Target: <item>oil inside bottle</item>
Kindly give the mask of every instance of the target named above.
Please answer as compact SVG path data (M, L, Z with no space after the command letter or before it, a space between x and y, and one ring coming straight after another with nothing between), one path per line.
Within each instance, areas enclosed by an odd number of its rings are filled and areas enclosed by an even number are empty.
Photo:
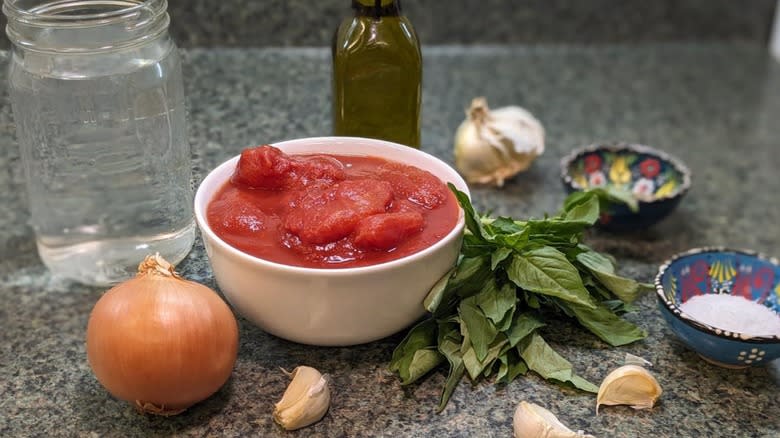
M333 68L333 127L335 135L367 137L387 140L417 148L420 148L420 117L422 70L422 61L419 41L409 20L402 14L399 0L353 0L354 16L344 20L335 33L332 46Z

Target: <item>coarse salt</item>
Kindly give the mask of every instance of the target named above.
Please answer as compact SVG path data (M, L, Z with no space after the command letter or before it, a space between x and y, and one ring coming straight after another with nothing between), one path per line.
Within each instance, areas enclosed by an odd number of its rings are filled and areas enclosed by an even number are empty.
M740 296L736 296L724 294L705 294L692 297L678 307L689 316L698 321L723 330L753 336L780 336L780 316L769 308L765 306Z

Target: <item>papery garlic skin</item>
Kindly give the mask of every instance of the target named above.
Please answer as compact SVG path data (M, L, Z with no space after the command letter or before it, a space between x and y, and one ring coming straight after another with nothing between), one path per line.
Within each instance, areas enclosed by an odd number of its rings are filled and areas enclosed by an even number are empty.
M604 380L600 386L597 396L596 413L601 405L628 405L635 409L648 409L653 407L662 394L662 390L659 384L652 374L643 367L635 365L625 365L611 372Z
M273 414L274 420L286 430L294 430L308 426L322 419L328 410L330 403L330 391L327 376L322 375L318 370L307 366L298 366L289 375L292 379L281 400L275 406Z
M575 432L571 430L559 421L555 415L543 407L526 401L521 401L516 408L513 418L514 438L596 438L591 435L585 435L581 432Z
M489 109L485 98L474 98L467 113L467 117L458 128L455 134L454 154L456 167L469 183L494 185L501 187L505 180L527 169L538 155L544 152L545 131L541 123L529 112L519 106L510 106L493 110Z

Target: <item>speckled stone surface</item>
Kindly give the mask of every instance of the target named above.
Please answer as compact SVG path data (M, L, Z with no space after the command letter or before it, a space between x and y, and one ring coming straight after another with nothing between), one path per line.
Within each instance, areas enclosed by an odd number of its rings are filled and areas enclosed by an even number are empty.
M771 0L752 0L748 3L725 0L595 0L581 1L559 0L529 0L517 1L495 0L461 0L437 1L403 0L402 5L424 44L479 43L598 42L679 40L684 39L749 40L763 44L767 40L775 2ZM206 0L169 0L175 34L184 46L195 47L206 45L255 46L303 45L318 46L329 45L334 30L341 19L350 15L350 0L266 0L262 1L230 0L217 2Z
M685 348L664 325L651 294L639 300L640 311L627 317L649 331L648 339L623 348L611 348L566 322L551 324L543 332L584 377L598 383L630 353L647 358L665 393L653 411L637 411L624 407L605 408L596 417L594 396L555 386L532 374L503 387L463 382L442 414L433 413L444 377L439 371L421 383L403 388L386 367L399 336L352 348L317 348L294 344L272 337L240 319L241 340L238 361L230 382L216 395L179 416L167 419L139 416L128 404L112 399L91 374L85 355L85 328L89 312L103 290L71 284L50 277L38 260L27 217L19 159L7 94L0 93L0 293L0 436L174 436L429 437L505 437L511 435L511 416L518 401L527 400L546 406L568 426L604 437L776 437L780 431L780 372L777 367L730 370L713 367ZM676 252L700 245L732 245L780 255L780 177L780 67L757 45L668 45L581 47L424 47L425 71L423 122L423 149L452 163L452 136L472 96L485 95L494 107L519 103L534 112L548 129L547 151L528 172L508 182L502 190L475 189L472 196L480 209L519 217L538 216L555 210L565 196L558 175L557 161L571 148L598 140L638 141L667 150L686 161L694 173L693 188L677 211L653 230L621 236L593 232L590 243L619 257L623 273L649 282L662 261ZM185 75L191 115L191 138L196 183L213 167L248 145L329 133L329 55L325 49L192 50L185 53ZM314 366L332 375L333 405L323 421L297 433L283 433L273 423L270 411L285 389L286 377L278 370L301 364ZM184 276L216 287L200 241L179 268ZM0 59L0 71L5 71L6 55Z
M637 42L695 40L744 41L765 44L769 36L776 0L585 0L514 0L450 0L446 1L404 0L402 5L424 44L571 43ZM351 14L349 0L168 0L172 33L181 47L205 47L224 46L247 47L283 46L328 46L338 22ZM8 48L8 39L0 38L0 47ZM0 15L0 26L5 27L4 17Z

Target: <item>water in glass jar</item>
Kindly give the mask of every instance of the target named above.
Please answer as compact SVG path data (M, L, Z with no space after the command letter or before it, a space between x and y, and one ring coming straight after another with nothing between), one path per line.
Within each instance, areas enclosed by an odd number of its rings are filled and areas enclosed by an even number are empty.
M75 55L53 57L30 54L12 63L9 79L20 146L26 173L31 217L40 256L54 274L90 284L111 284L131 276L145 255L158 252L172 263L180 261L190 250L196 233L192 212L191 163L185 123L185 110L179 58L173 45L161 44L96 57Z

